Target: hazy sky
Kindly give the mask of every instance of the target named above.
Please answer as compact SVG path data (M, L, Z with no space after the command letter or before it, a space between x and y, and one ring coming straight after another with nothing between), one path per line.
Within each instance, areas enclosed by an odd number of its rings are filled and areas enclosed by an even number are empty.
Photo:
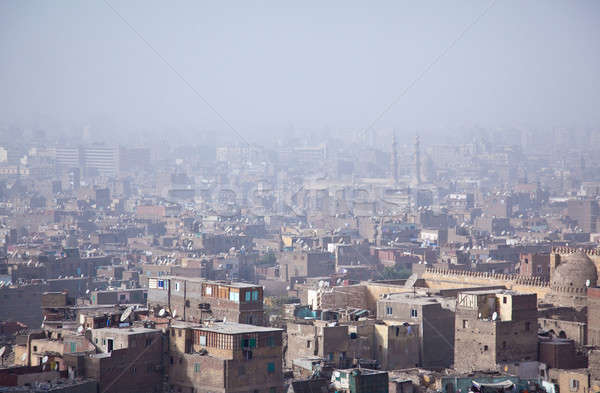
M261 129L295 128L352 130L366 127L490 4L486 1L278 1L266 2L238 1L129 1L109 1L224 117L249 139ZM0 0L0 124L57 121L63 126L110 124L122 129L150 129L195 127L227 131L222 121L180 80L103 1L48 1ZM496 1L490 11L376 124L375 128L394 127L410 130L460 124L481 124L492 127L515 124L599 126L600 122L600 1Z

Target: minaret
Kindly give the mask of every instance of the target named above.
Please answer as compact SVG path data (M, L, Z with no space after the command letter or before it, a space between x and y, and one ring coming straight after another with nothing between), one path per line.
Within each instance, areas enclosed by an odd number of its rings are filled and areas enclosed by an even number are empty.
M416 185L420 185L421 183L421 164L420 159L421 161L420 152L420 140L418 134L415 139L415 167L414 180Z
M398 179L398 159L397 146L396 135L395 131L393 131L392 138L392 167L394 183L396 185L398 185L399 180Z

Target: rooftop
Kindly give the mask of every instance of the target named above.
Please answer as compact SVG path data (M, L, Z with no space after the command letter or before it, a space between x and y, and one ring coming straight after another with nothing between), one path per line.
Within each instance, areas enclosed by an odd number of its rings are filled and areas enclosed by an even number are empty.
M215 322L205 326L197 325L194 329L205 331L227 334L238 334L251 333L272 332L283 331L283 329L267 327L236 323L232 322Z
M233 287L238 288L250 288L261 287L258 285L247 283L240 282L218 281L214 281L208 280L198 277L192 277L172 276L168 276L165 278L170 279L181 280L190 282L203 283Z
M153 329L141 327L135 327L115 328L111 328L107 327L105 328L93 329L96 331L100 331L117 335L130 335L150 333L160 332L160 329Z

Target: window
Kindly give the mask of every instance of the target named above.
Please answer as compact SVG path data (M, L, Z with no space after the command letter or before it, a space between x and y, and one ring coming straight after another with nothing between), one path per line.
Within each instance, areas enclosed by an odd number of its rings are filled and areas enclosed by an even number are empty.
M198 363L194 363L194 371L195 373L199 373L200 371L200 364Z
M242 347L249 348L255 348L256 346L256 340L255 338L251 338L249 339L243 339L242 342Z
M158 287L160 288L164 288L164 280L158 280Z
M275 366L274 362L269 362L267 365L267 370L269 374L274 373L275 371Z
M463 320L462 323L462 327L464 328L468 328L468 320Z
M269 336L268 338L267 336L267 346L271 347L275 346L275 341L273 336Z
M505 342L507 341L503 341L502 344L502 348L506 348L507 343Z
M206 336L202 335L200 336L199 337L199 344L205 346L206 346Z
M178 293L180 290L180 284L181 283L177 282L175 284L175 289Z
M152 344L152 340L151 338L147 338L145 341L145 346L147 347L151 345Z
M71 353L76 352L76 343L74 342L70 342L70 351Z
M36 352L37 352L37 346L33 346L33 351Z
M251 300L251 291L247 291L246 293L245 291L245 300L246 302L250 302Z
M570 384L570 390L575 392L579 390L579 381L575 379L571 379Z
M531 323L530 322L526 322L525 325L525 329L526 331L530 331L531 325Z
M418 317L418 313L417 309L411 309L411 316L412 318L416 318Z
M393 311L392 307L391 306L387 306L386 309L386 315L392 315Z
M182 335L182 331L180 328L178 331L178 337L181 337Z
M334 354L333 352L329 352L328 355L328 359L329 361L333 361L334 359Z
M486 345L484 345L484 351L488 351L488 346Z
M259 294L258 290L253 290L252 293L252 300L254 301L258 301L258 292Z
M230 301L239 302L239 292L235 292L231 291L229 294L229 299Z
M507 298L505 295L503 298L503 304L507 304Z
M171 336L174 337L175 337L175 329L173 328L171 328Z
M209 296L212 295L212 287L208 286L205 289L205 294Z
M310 348L311 346L311 341L309 340L307 340L306 344L306 348Z

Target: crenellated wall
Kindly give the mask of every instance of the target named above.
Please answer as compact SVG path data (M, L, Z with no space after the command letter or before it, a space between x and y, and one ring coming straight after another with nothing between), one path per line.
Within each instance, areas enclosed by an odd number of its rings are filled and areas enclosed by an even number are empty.
M539 299L544 298L550 291L550 287L549 282L537 277L528 277L511 274L499 274L493 273L452 270L440 268L427 267L422 274L422 277L429 288L436 289L466 288L480 285L485 287L494 286L503 286L509 289L524 293L536 293Z
M587 256L593 261L600 276L600 248L592 248L592 249L565 247L554 247L552 251L553 254L558 254L559 256L564 257L568 255L573 254L579 251L584 251Z

